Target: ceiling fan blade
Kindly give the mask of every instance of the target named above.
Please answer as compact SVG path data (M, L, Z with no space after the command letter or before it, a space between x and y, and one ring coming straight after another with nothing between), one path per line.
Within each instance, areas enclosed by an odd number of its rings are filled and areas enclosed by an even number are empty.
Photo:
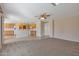
M51 16L52 15L47 15L47 17Z
M54 6L56 6L56 4L54 3L50 3Z
M59 3L50 3L54 6L60 5L59 4Z

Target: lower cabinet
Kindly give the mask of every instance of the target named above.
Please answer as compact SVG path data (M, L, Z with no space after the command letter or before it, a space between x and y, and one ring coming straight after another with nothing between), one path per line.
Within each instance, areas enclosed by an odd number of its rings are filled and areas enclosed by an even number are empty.
M36 31L30 31L30 36L32 37L36 37Z
M4 30L4 38L10 38L14 37L14 31L10 30L6 30L5 32Z

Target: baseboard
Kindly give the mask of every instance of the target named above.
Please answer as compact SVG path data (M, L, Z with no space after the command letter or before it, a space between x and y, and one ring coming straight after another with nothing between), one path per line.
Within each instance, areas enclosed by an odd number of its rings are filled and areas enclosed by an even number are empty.
M60 38L54 37L54 38L67 41L74 42L75 42L79 43L79 41L71 40Z

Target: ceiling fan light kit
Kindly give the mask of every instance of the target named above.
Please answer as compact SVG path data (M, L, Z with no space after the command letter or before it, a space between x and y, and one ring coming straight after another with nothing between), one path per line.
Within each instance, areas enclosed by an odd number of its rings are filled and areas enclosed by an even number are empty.
M43 20L46 18L42 17L39 19Z

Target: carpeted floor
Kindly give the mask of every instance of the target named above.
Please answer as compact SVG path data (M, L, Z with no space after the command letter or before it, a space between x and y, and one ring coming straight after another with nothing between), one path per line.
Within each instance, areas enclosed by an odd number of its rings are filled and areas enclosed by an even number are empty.
M47 39L37 40L23 41L12 43L11 43L4 45L2 49L0 51L0 55L3 56L79 56L79 43L77 42L72 42L59 39L54 39L51 38Z

